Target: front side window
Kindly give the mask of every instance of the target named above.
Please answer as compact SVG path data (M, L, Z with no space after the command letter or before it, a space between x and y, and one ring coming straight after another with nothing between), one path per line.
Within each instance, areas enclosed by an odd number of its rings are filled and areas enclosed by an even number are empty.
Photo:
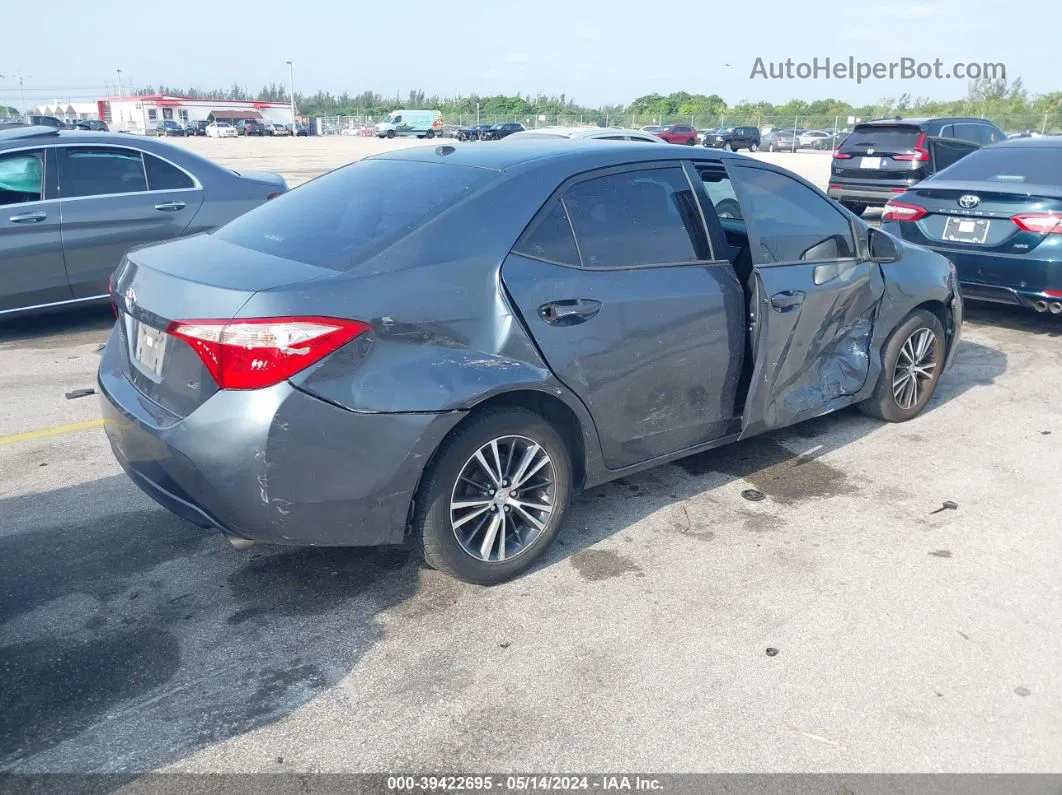
M744 218L752 225L751 231L758 240L752 247L753 262L760 265L849 258L854 256L854 243L848 218L827 199L794 179L780 173L752 167L736 166L730 171L739 195Z
M564 195L563 202L576 236L583 266L598 269L703 261L709 259L707 240L696 209L696 200L682 169L673 167L619 173L588 180L572 186Z
M0 206L43 200L44 162L44 151L34 152L22 152L6 155L0 155Z
M140 153L134 150L98 147L70 147L65 149L65 160L60 173L60 193L63 198L139 192L147 190L143 160Z

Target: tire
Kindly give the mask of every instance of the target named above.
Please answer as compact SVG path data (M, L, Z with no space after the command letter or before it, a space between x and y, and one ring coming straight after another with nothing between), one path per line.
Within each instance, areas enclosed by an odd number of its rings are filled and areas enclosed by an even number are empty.
M413 546L430 567L466 582L487 585L503 582L523 573L537 561L556 537L572 495L571 459L567 446L555 428L537 414L520 408L487 409L471 418L443 443L424 476L415 499L412 532ZM550 512L532 510L523 514L507 502L501 503L503 491L499 487L493 496L488 492L492 482L476 459L479 452L490 462L492 441L498 445L503 474L519 473L520 466L532 445L539 445L531 465L540 464L543 453L548 459L531 476L529 483L550 482L548 487L535 489L533 494L515 494L530 503L554 506ZM473 503L453 510L452 501ZM527 517L545 521L538 529ZM493 525L500 521L502 527L494 527L494 535L487 541ZM454 529L455 521L472 530ZM508 448L516 442L511 456Z
M749 150L750 152L754 152L758 151L759 147L759 145L755 142L754 142L749 145Z
M840 203L847 209L858 216L862 216L862 215L869 205L863 203L847 201L842 200Z
M772 153L776 151L774 143L773 142L769 144L768 151Z
M936 389L945 359L945 334L940 320L931 312L920 309L912 312L891 333L882 351L883 368L872 395L858 404L859 410L866 415L890 422L903 422L914 418L925 408ZM910 369L913 365L920 368L924 375Z
M429 129L431 130L428 130L425 136L428 140L430 140L434 139L435 135L435 134L434 130Z
M686 145L692 146L696 144L696 139L694 138L690 138L686 141Z
M734 151L734 149L733 145L729 142L725 142L723 148L725 151L730 152Z
M395 134L394 130L388 130L386 133L386 138L390 139L394 139L395 138Z

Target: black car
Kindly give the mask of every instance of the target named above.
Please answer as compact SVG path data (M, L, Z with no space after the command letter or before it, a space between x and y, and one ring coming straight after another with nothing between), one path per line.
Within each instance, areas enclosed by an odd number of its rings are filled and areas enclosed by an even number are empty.
M893 197L980 147L1007 139L1005 133L995 125L983 119L946 117L914 119L883 119L857 124L834 152L828 195L838 200L853 213L860 214L869 206L882 206Z
M186 136L206 136L206 129L209 123L204 120L187 121L184 126L185 126Z
M719 148L729 151L736 151L744 148L754 152L758 150L761 140L760 130L754 126L723 127L718 130L706 132L704 136L703 145L710 148Z
M294 135L297 137L308 137L309 133L308 129L300 123L296 123L294 126Z
M160 137L171 137L169 136L181 137L185 137L185 128L178 121L170 119L158 121L154 128L149 128L148 134Z
M108 132L109 130L108 126L104 121L95 119L89 120L79 120L75 122L75 128L80 130L91 131Z
M943 254L955 264L963 297L1020 306L1062 315L1062 139L1055 137L1013 139L980 149L885 204L882 228L901 238Z
M263 123L259 120L251 119L244 119L237 122L235 125L238 135L255 136L268 136L272 134L271 130Z
M458 140L465 141L474 141L483 139L484 135L491 129L492 125L488 124L477 124L472 126L460 127L457 131L456 136Z
M480 133L481 140L500 140L514 133L524 131L525 129L522 124L516 123L501 123L492 126Z

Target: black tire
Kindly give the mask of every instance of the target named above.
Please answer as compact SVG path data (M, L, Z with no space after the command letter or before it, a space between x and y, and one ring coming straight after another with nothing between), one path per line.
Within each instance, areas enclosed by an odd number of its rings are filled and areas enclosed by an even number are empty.
M769 144L768 151L772 153L776 151L774 143L773 142Z
M388 130L386 133L386 137L389 139L393 139L395 138L395 134L394 130Z
M428 140L434 139L435 135L435 134L434 130L429 129L431 130L428 130L425 136Z
M524 572L538 560L556 537L572 495L571 455L557 430L539 415L521 408L497 408L484 410L471 418L444 442L423 478L415 499L411 538L415 549L429 566L465 582L490 585L508 580ZM481 448L502 437L520 437L538 444L548 457L552 466L553 508L539 534L514 556L503 560L484 560L465 550L458 538L451 517L451 498L464 480L459 480L466 466ZM477 528L470 538L479 539ZM488 557L495 552L493 542Z
M840 203L847 209L858 216L862 216L868 206L867 204L863 203L847 201L842 200Z
M695 137L691 137L686 141L686 145L692 146L696 144L696 141Z
M723 149L728 152L730 152L734 151L734 149L733 145L729 142L725 142L723 146Z
M758 151L759 146L758 143L754 142L750 144L749 149L750 152L754 152Z
M927 310L921 309L912 312L892 331L882 350L883 368L873 392L869 398L857 404L860 411L866 415L890 422L903 422L914 418L925 408L936 389L946 357L946 341L943 327L938 317ZM932 337L932 348L927 348L924 359L916 357L915 363L930 371L929 378L911 374L901 382L904 369L910 370L912 352L918 354L918 342L927 331ZM912 395L909 385L913 376L916 390ZM903 384L897 393L897 383Z

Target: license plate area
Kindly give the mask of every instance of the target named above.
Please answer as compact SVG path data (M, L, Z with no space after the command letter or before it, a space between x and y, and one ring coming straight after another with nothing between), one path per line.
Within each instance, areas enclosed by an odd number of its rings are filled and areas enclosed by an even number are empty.
M990 225L990 221L986 219L947 218L942 238L946 241L961 243L983 244L987 237Z
M166 352L168 338L165 332L158 330L135 319L131 319L132 329L131 339L132 343L132 362L139 371L155 382L161 381Z
M882 158L880 157L864 157L860 157L859 166L862 169L880 169Z

